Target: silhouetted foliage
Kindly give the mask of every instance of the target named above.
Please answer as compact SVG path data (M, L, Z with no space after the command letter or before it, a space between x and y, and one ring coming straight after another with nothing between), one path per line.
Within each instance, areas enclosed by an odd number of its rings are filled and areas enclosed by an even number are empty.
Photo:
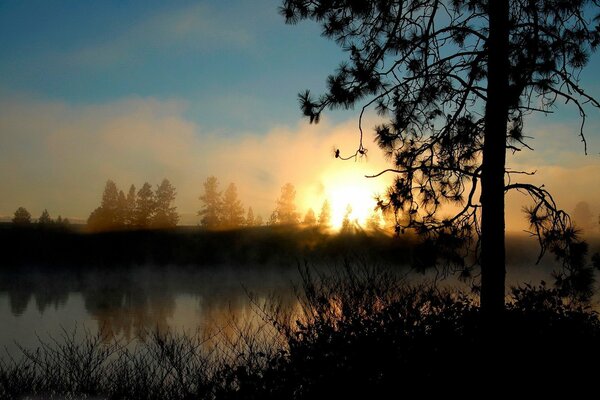
M164 179L158 187L155 194L152 190L152 186L146 182L137 193L135 186L131 185L126 196L116 185L112 180L107 181L102 197L101 206L95 209L90 215L87 222L88 229L92 231L98 231L119 230L131 228L146 229L150 227L159 228L168 228L176 226L179 217L173 204L176 194L176 190L168 180Z
M127 226L128 213L127 200L123 191L119 190L115 215L115 226Z
M242 226L244 223L244 216L243 218L244 209L241 202L238 198L236 185L234 183L230 183L223 195L221 213L221 226L227 229L236 228Z
M155 194L155 205L151 226L159 228L172 228L176 226L179 220L179 216L173 203L176 197L176 191L175 189L168 179L164 179L157 188Z
M133 226L135 223L135 209L137 200L136 189L134 185L132 184L129 189L126 199L126 214L125 223L129 226Z
M500 378L484 379L490 370L508 372L497 392L515 393L567 391L577 397L578 388L589 392L597 373L592 363L600 356L600 322L597 314L575 302L566 301L556 290L528 285L512 289L499 335L506 341L491 345L485 339L480 308L470 296L427 286L409 286L390 269L346 263L332 273L320 273L309 268L301 269L302 284L298 291L298 312L293 312L278 302L254 303L265 324L254 327L237 320L231 321L235 334L202 336L155 331L147 333L133 350L126 342L106 341L102 334L86 334L81 341L76 332L65 332L58 338L40 339L36 350L21 349L24 356L0 360L0 397L9 399L52 395L74 398L187 399L191 398L244 399L388 398L392 394L417 394L421 397L446 393L465 379L493 387ZM492 361L490 354L501 354L500 363ZM467 398L473 388L464 388Z
M321 210L319 214L318 221L319 226L323 228L326 228L330 226L331 222L331 208L328 200L325 200L322 205Z
M221 193L218 190L218 181L216 177L210 176L204 183L204 194L200 196L200 199L203 203L203 208L197 213L201 218L200 226L210 229L214 229L220 226L221 219L220 221L222 205Z
M281 195L277 200L277 204L272 216L273 223L282 224L295 224L299 223L299 214L296 210L295 198L296 196L296 191L294 187L291 183L286 183L281 189Z
M38 219L37 223L42 226L47 226L53 223L54 222L50 216L47 210L48 209L44 209L42 213Z
M137 192L134 219L134 226L141 228L148 227L154 215L156 207L156 201L155 196L152 190L152 186L146 181Z
M248 210L247 215L245 221L245 225L249 227L257 225L256 224L256 223L253 210L252 207L248 207Z
M369 216L366 222L366 225L367 229L373 230L377 230L381 229L381 216L377 211L373 211Z
M529 195L534 205L527 209L533 235L538 238L542 251L558 247L568 250L570 219L556 204L546 188L515 179L528 176L527 171L516 171L506 168L506 150L514 152L529 149L523 129L525 117L534 112L550 113L563 100L575 105L583 120L579 134L584 144L583 127L586 116L585 105L600 107L579 85L578 74L600 42L598 4L597 0L499 1L472 0L440 1L320 1L284 0L280 11L289 24L308 19L321 23L323 35L336 41L349 57L327 80L327 92L316 99L309 91L299 94L303 114L316 124L325 109L362 107L359 119L360 143L352 157L345 157L337 150L335 156L345 159L364 155L362 118L372 108L381 116L390 116L390 121L375 127L376 143L392 161L393 167L382 172L398 175L386 196L379 199L379 206L407 216L407 221L396 221L398 233L410 229L430 240L444 239L449 235L461 239L461 250L470 250L475 243L481 268L481 299L483 308L499 313L504 307L505 280L504 197L506 192L515 190ZM460 209L452 217L440 217L438 211L444 203ZM471 266L462 261L452 267L468 274ZM474 233L481 233L479 240L473 242ZM452 260L463 260L467 254Z
M311 208L310 207L305 215L303 222L306 225L315 225L317 222L317 220L313 209Z
M354 225L352 219L351 221L352 208L350 204L348 204L343 218L342 220L342 224L340 230L340 232L345 234L352 233L354 230Z
M27 225L31 223L31 215L27 209L23 207L19 207L15 212L12 221L13 224L18 225Z

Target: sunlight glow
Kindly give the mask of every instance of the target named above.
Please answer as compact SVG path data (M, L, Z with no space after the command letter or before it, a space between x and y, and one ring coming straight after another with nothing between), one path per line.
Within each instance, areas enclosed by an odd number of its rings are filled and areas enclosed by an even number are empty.
M388 179L374 178L365 178L365 174L370 173L364 164L350 162L346 164L338 164L333 168L324 171L321 177L322 189L319 194L302 199L306 208L312 207L318 217L323 201L328 199L331 209L331 227L337 230L342 226L342 222L346 214L348 205L352 208L350 220L363 228L376 207L375 195L384 193L389 183Z

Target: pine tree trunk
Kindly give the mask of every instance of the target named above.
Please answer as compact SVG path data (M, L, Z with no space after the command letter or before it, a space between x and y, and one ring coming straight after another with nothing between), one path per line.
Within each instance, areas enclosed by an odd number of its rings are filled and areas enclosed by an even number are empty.
M485 124L481 188L482 219L481 234L481 303L482 311L489 316L501 314L504 308L505 284L505 240L504 199L504 176L506 157L506 139L508 112L507 98L509 61L508 56L508 0L489 0L489 36L487 49L488 55L488 98L485 111Z

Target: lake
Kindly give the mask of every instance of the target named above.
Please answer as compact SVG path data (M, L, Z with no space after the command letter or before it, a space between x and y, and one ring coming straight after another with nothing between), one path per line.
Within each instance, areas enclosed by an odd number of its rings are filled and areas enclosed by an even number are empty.
M0 319L2 326L0 333L0 344L5 350L2 357L18 353L17 343L26 348L35 348L41 340L60 339L61 335L74 333L79 336L100 333L107 341L114 338L134 340L155 329L191 333L210 328L225 328L232 318L258 319L249 297L252 292L260 302L274 295L291 307L295 304L294 286L300 282L298 262L257 265L245 264L231 267L223 266L126 266L61 268L57 266L4 268L0 275ZM535 248L529 243L525 247L510 246L508 284L524 282L538 284L541 279L552 282L549 272L558 266L549 256L542 265L535 266ZM464 290L469 290L467 285L451 280L445 284L458 285ZM408 269L397 267L404 273ZM433 277L433 272L424 279Z
M16 342L26 348L36 348L40 340L59 339L65 333L79 335L101 333L106 340L117 338L129 340L139 337L154 329L191 333L208 328L224 328L232 318L258 318L251 305L251 296L261 302L273 295L290 304L295 300L293 285L299 282L299 273L296 265L271 267L262 266L237 268L202 268L165 266L127 267L119 269L93 268L81 268L76 271L57 268L22 268L0 274L0 318L3 327L0 331L0 345L13 355L18 349Z

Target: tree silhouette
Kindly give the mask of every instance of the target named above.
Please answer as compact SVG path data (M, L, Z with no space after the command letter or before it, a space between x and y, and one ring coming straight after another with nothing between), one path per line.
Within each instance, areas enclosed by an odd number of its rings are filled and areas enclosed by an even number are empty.
M42 226L47 226L52 224L54 222L53 221L48 212L47 209L44 209L42 213L38 219L37 223Z
M105 218L107 218L106 224L110 226L116 226L117 224L119 201L118 202L119 194L118 189L114 181L108 180L106 183L105 188L103 193L100 207L104 210L105 214Z
M353 224L350 218L353 210L350 204L348 204L346 208L346 211L343 218L342 223L340 230L341 233L351 233L353 230Z
M255 221L254 226L262 226L263 224L263 219L261 215L259 214L255 217Z
M132 184L129 189L126 199L126 214L125 221L126 225L131 226L135 224L135 212L137 199L136 190L135 186Z
M314 211L312 208L309 208L306 214L305 215L303 222L306 225L315 225L317 221L316 218Z
M88 228L94 231L99 231L115 229L119 224L119 192L116 185L113 180L108 180L105 185L101 201L101 205L92 212L88 218Z
M230 183L223 195L221 214L221 223L222 227L230 229L239 227L244 224L244 209L238 197L236 184Z
M318 223L320 227L325 228L329 227L331 222L331 208L328 200L325 200L322 205L320 213L318 219Z
M281 189L281 194L277 202L276 208L273 213L272 218L277 224L295 224L299 223L299 215L296 211L295 199L296 193L294 186L290 183L286 183Z
M203 203L203 208L197 213L201 218L201 226L210 229L214 229L218 227L220 223L222 203L221 194L218 190L218 181L216 177L212 176L207 178L203 185L204 185L204 194L199 198Z
M390 121L375 127L377 143L395 165L386 171L397 175L386 197L379 199L379 207L408 215L406 223L397 222L397 232L411 229L422 235L431 248L438 249L450 244L467 249L475 238L481 274L481 303L484 314L493 315L504 310L505 286L505 193L514 189L531 197L533 204L527 211L532 233L537 236L543 253L548 248L558 252L567 264L572 246L577 242L568 215L558 208L550 193L543 187L526 182L527 171L514 171L506 167L506 153L529 149L523 131L525 115L535 112L549 113L560 100L574 104L582 119L579 135L586 146L582 130L586 115L585 104L600 107L579 85L578 72L588 62L588 53L600 44L600 29L592 24L586 12L597 11L598 2L594 0L562 1L473 0L373 1L284 0L281 12L289 24L311 18L323 26L323 35L336 41L350 57L327 81L328 90L316 99L307 91L300 95L302 112L314 123L325 109L361 107L359 119L360 142L352 158L364 155L362 119L372 107L382 116L390 116ZM440 217L440 209L444 203L460 208L452 217ZM459 269L468 274L470 266L455 257Z
M141 228L145 228L149 226L152 219L154 215L156 205L155 198L154 194L152 190L152 186L146 181L137 193L136 201L135 214L135 221L134 226Z
M179 220L179 216L173 203L176 197L176 191L173 185L169 182L168 178L163 180L156 190L155 195L154 213L152 217L152 226L159 228L171 228L176 226Z
M371 213L366 221L366 225L367 229L372 230L380 230L381 228L381 217L380 213L376 210L372 212Z
M27 209L23 207L19 207L15 212L12 221L13 224L22 226L25 225L29 225L31 222L31 215L27 210Z
M252 207L249 207L245 221L245 225L249 227L255 226L256 225L256 221L254 215L254 213Z
M115 226L122 227L127 225L128 212L127 207L127 200L123 191L119 190L118 194L116 211L115 214Z

